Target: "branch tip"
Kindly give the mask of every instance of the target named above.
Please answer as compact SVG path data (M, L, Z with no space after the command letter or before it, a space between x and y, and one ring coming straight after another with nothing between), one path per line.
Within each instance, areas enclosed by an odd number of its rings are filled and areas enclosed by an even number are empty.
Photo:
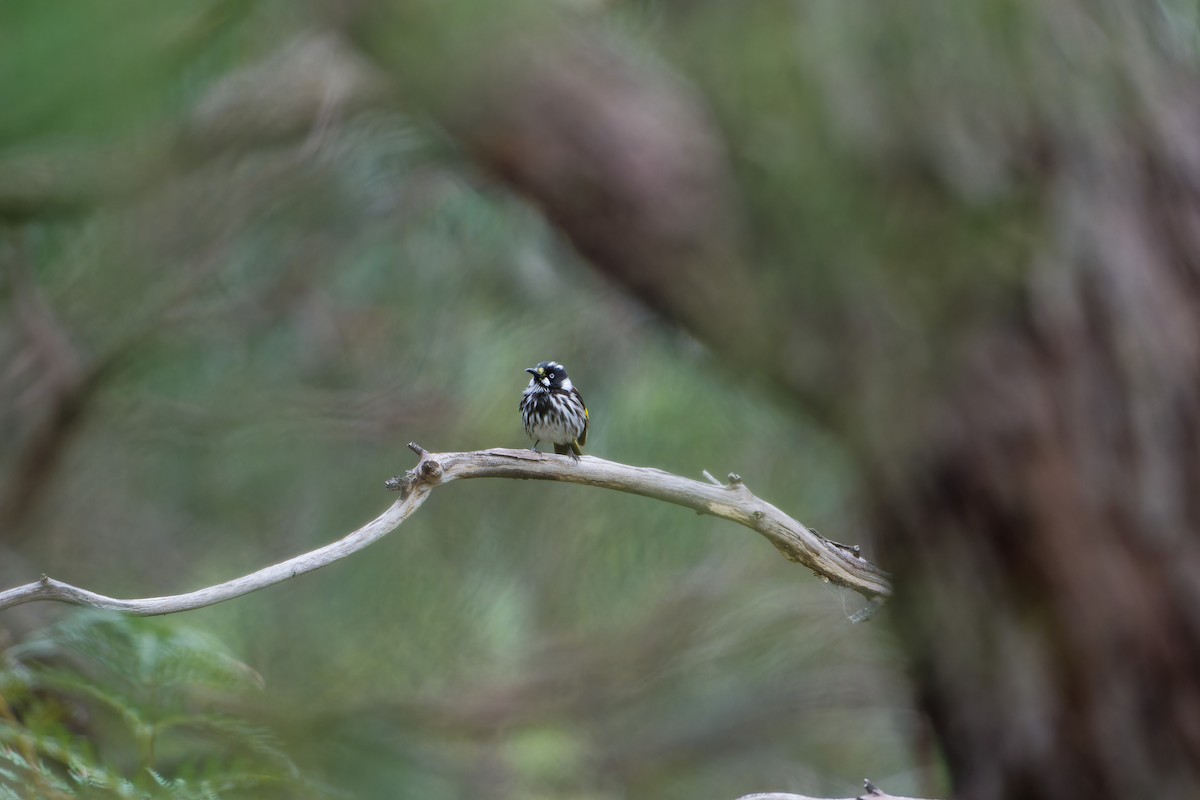
M428 454L426 450L421 446L414 442L409 442L407 445L408 448L420 457L423 458Z

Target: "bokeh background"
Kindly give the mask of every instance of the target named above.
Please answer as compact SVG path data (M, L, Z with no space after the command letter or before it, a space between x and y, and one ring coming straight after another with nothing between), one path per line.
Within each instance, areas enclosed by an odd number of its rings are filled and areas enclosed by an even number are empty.
M377 515L393 500L382 484L414 463L409 440L435 452L526 445L516 407L530 364L562 360L593 410L590 454L689 476L740 474L758 495L892 572L896 591L870 624L849 624L864 600L813 578L748 531L649 500L575 486L480 479L441 488L400 530L346 561L221 606L147 622L29 603L0 614L0 797L729 798L767 790L850 797L867 775L891 793L972 800L1195 798L1200 784L1200 118L1200 15L1193 0L760 1L668 0L180 0L68 4L9 0L0 12L0 582L18 586L46 574L111 595L141 597L205 587L329 542Z
M863 152L887 152L890 131L869 118L890 102L856 79L852 31L871 34L870 9L816 4L622 3L402 4L375 30L338 4L204 1L99 4L5 3L0 10L0 266L0 584L19 585L44 573L116 597L174 594L220 581L332 541L390 504L383 480L412 466L411 439L434 451L527 446L516 409L527 367L547 358L565 362L592 410L591 454L695 477L737 471L756 493L830 537L874 550L856 500L847 445L773 384L730 361L588 265L570 240L502 177L504 143L470 144L477 104L459 85L493 66L484 55L506 47L535 61L543 55L523 34L549 27L590 39L685 97L729 161L721 201L735 240L760 242L767 287L789 263L852 257L862 268L844 278L829 272L802 313L821 313L821 292L856 293L882 253L948 263L958 248L1000 241L995 261L1023 246L1006 228L1010 198L965 132L954 133L949 168L1004 215L972 207L962 241L925 246L920 193L886 209L861 174ZM866 773L896 794L944 791L938 759L917 716L887 627L847 622L863 600L794 566L749 531L649 500L580 487L494 480L462 482L438 491L413 519L365 553L253 595L161 623L203 632L261 677L261 687L197 700L269 731L313 786L279 791L379 798L731 798L756 790L855 795ZM138 762L77 686L59 723L138 782ZM0 624L14 646L77 612L42 603L6 610ZM830 363L850 353L834 338L782 344ZM899 27L876 44L910 48ZM187 755L154 764L169 777Z

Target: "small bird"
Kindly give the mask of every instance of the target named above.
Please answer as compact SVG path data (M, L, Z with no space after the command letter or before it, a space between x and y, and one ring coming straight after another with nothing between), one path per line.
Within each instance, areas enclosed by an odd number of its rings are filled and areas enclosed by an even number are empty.
M542 440L553 442L555 454L570 455L577 460L582 453L582 448L586 443L590 422L588 411L582 397L571 381L564 366L554 361L543 361L533 368L525 369L533 376L521 399L519 407L527 436L535 440L534 451Z

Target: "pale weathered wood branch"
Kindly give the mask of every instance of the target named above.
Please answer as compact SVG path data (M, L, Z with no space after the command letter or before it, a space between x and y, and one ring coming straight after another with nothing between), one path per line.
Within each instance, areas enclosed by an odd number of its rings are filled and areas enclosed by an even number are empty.
M769 503L753 495L738 476L731 475L729 484L702 483L651 468L634 467L586 455L576 462L568 457L507 449L449 453L429 453L416 444L408 445L421 457L417 467L388 481L387 487L401 492L400 498L379 517L331 544L227 582L179 595L136 599L115 599L43 576L41 580L0 592L0 610L32 601L49 600L149 616L191 610L226 601L323 567L367 547L403 523L426 499L434 487L459 479L493 477L552 480L596 486L647 496L742 524L763 535L788 558L804 565L831 582L854 590L877 603L892 593L888 575L858 555L857 550L825 540Z
M421 471L429 472L427 479L445 483L456 479L494 477L560 481L606 488L662 500L744 525L765 537L788 559L802 564L830 582L854 590L874 601L891 595L889 575L861 557L858 549L826 540L769 503L755 496L738 475L730 474L728 484L696 481L652 468L632 466L584 455L578 462L525 450L496 449L470 452L431 454L415 445L409 445L422 457L417 469L389 481L390 488L403 488Z
M38 581L0 592L0 610L27 602L49 600L118 611L141 616L161 615L196 609L233 599L333 563L366 547L396 528L423 503L428 491L412 493L400 498L380 516L339 540L330 544L230 581L183 594L139 599L118 599L99 594L44 576Z
M842 800L920 800L915 798L896 796L888 794L879 789L869 780L864 780L865 792L855 798L845 798ZM771 793L756 793L742 796L736 800L838 800L831 798L827 799L811 797L804 795L789 793Z

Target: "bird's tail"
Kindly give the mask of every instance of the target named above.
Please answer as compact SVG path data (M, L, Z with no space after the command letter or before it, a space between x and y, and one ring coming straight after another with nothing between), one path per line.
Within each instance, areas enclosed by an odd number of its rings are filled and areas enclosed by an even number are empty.
M582 456L582 450L577 440L568 443L564 444L554 443L554 453L562 455L570 455L575 458Z

